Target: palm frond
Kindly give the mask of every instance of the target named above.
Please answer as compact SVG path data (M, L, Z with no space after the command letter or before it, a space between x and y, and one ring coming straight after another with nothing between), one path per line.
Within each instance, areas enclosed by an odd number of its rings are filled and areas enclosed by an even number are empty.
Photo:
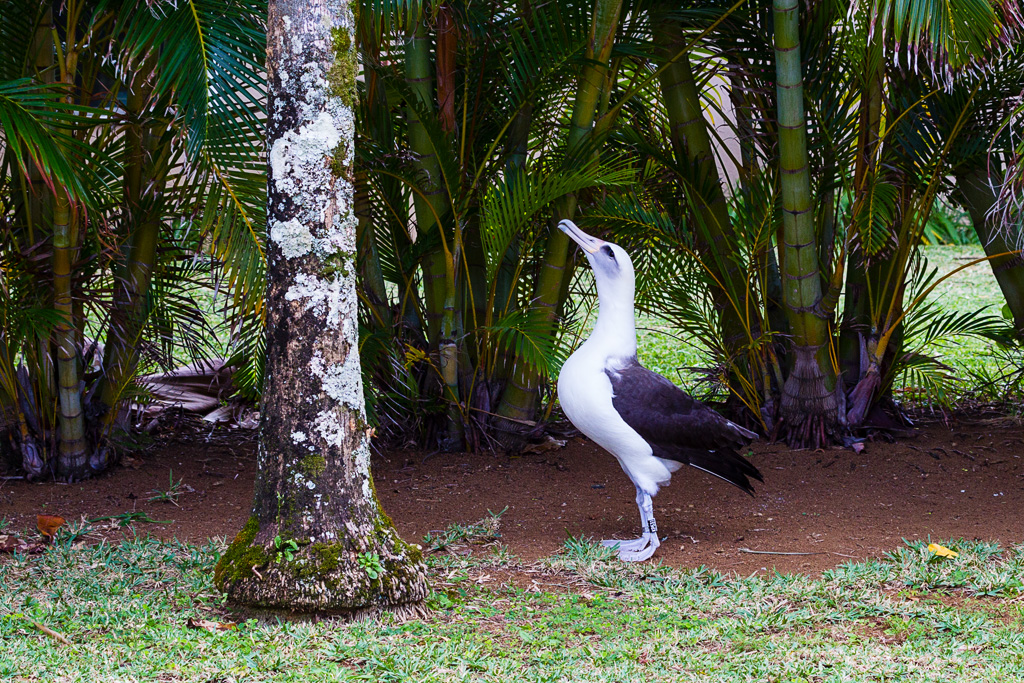
M574 169L573 170L549 169L542 168L527 172L515 172L490 187L482 202L482 223L481 230L488 266L488 278L492 280L511 243L542 209L563 196L594 187L604 187L609 188L626 185L633 179L634 174L631 168L620 166Z
M6 153L12 155L15 165L25 174L30 167L36 168L52 187L55 183L68 191L72 198L92 206L98 205L97 189L113 175L114 163L107 153L92 146L72 134L76 130L103 122L107 115L106 111L69 104L65 100L67 93L63 86L37 83L28 78L0 83L0 134L6 144L0 145L0 161Z
M25 69L38 24L47 6L37 0L4 0L0 14L0 45L5 46L0 52L0 82L16 80L25 75Z
M539 309L510 310L498 317L492 325L480 328L492 336L496 348L509 351L518 359L539 371L543 377L555 377L568 355L566 350L549 331L549 323Z
M897 217L897 202L900 189L897 185L877 179L869 181L867 195L862 198L863 208L855 213L854 229L856 230L859 245L866 257L875 256L894 243L896 238L894 228Z

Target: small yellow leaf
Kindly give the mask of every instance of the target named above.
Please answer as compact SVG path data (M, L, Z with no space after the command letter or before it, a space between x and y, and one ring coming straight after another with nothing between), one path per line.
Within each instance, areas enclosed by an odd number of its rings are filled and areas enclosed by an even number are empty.
M928 550L935 555L940 557L944 557L952 559L957 557L958 553L938 544L933 543L928 545Z

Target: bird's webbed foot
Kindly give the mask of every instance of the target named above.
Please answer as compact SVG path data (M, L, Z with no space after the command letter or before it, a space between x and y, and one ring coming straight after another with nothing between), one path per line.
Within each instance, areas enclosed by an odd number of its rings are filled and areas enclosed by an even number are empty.
M660 545L660 541L656 533L646 533L639 538L626 541L611 539L601 541L602 545L618 551L619 560L632 562L643 561L651 557Z
M660 544L660 543L655 535L647 546L641 549L635 550L619 550L619 559L626 562L637 562L644 561L652 557Z
M637 496L636 500L640 514L643 532L641 537L630 540L624 540L610 539L601 541L603 546L618 551L618 555L621 561L635 562L647 560L652 556L660 545L651 496L637 486Z

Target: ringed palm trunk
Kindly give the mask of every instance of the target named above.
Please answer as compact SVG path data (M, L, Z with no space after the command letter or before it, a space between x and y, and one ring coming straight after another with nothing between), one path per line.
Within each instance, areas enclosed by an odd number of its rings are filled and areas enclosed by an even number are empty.
M840 368L844 384L851 388L861 382L868 371L866 361L872 328L868 262L863 247L847 249L846 286L842 329L839 342ZM881 130L884 67L881 60L881 42L877 32L868 47L866 62L872 65L867 76L867 83L861 95L859 119L859 130L854 185L858 200L863 197L870 176L874 176L877 165L877 152ZM857 203L858 211L866 210L863 203Z
M58 423L60 435L58 449L57 476L64 481L77 481L89 476L88 451L85 436L85 424L82 406L82 381L73 322L72 288L71 284L74 256L77 244L77 214L64 188L56 186L53 219L53 261L54 309L60 314L60 321L54 329L54 342L56 346L59 406Z
M54 309L60 314L60 321L54 329L54 343L56 347L59 406L58 426L59 432L57 476L66 481L76 481L86 478L90 473L82 397L84 386L78 354L78 332L75 327L75 309L72 287L73 268L79 244L79 213L64 187L54 187L53 232L52 238L53 250ZM78 51L73 47L76 43L75 26L69 21L66 30L66 50L62 67L62 81L69 90L75 86L78 71ZM70 93L65 100L69 105L75 103ZM73 7L68 7L69 15L74 13Z
M515 295L516 284L521 274L516 274L520 259L521 244L517 235L510 244L496 273L493 285L493 302L489 303L486 325L491 326L496 318L519 308L519 303ZM507 153L508 157L505 173L506 182L512 184L521 172L525 171L528 148L528 137L533 115L533 104L528 104L518 112L510 129ZM492 378L496 384L506 384L515 360L511 351L505 346L497 358Z
M733 260L728 257L735 248L735 237L720 179L688 54L684 54L663 70L660 79L661 91L668 115L671 140L678 162L686 161L695 168L693 189L700 195L695 202L706 235L698 235L698 247L702 257L727 289L735 291L742 286L742 276ZM666 57L675 55L683 46L681 42L669 40L680 35L680 27L676 22L665 26L660 36ZM734 309L728 304L728 292L718 287L716 301L722 310L723 317L734 333L742 326Z
M794 446L817 447L825 443L838 420L835 391L836 377L830 354L830 325L821 308L822 290L808 164L799 35L799 0L775 0L774 13L779 136L780 174L783 225L781 266L784 302L789 320L793 347L793 361L783 389L781 416L788 441Z
M455 340L456 256L438 245L423 257L423 274L428 344L437 350L441 376L445 386L445 397L450 403L443 447L447 450L457 450L462 446L463 433L458 382L458 346ZM414 206L417 223L417 239L426 238L432 230L443 230L437 219L446 212L444 185L437 154L415 107L408 106L409 144L415 155L413 165L420 179L422 193L414 193ZM423 14L418 20L405 48L406 81L421 106L433 107L435 97L431 67L430 40Z
M998 222L997 214L990 212L997 200L985 168L979 166L973 169L958 171L955 177L960 198L972 221L976 233L988 257L1017 250L1017 247ZM1019 255L990 259L990 264L1012 316L1014 327L1018 338L1024 339L1024 259Z
M606 74L622 7L622 0L595 0L590 38L586 52L587 63L578 84L567 141L568 150L574 150L590 135L603 91L607 86ZM537 397L540 381L540 370L524 362L522 358L515 358L509 382L502 395L497 414L505 419L498 427L508 435L501 438L506 448L515 449L521 444L522 424L533 420L536 413ZM559 230L552 230L547 242L544 256L534 292L533 301L544 323L543 334L555 334L569 251L569 238ZM577 203L576 196L570 195L557 202L552 223L557 224L561 219L573 219Z
M271 0L268 24L268 147L287 158L285 178L276 177L269 164L267 201L269 230L267 292L268 337L265 386L263 391L253 514L216 565L214 581L233 604L264 609L354 615L383 610L417 613L428 592L420 551L402 541L376 499L369 466L370 448L359 362L354 257L356 238L352 215L353 116L349 105L355 90L356 57L351 40L333 41L332 37L353 30L349 4L338 0ZM336 154L343 157L336 165L323 163Z
M393 324L393 316L389 306L385 282L381 268L376 233L370 206L370 190L366 170L356 168L355 172L354 211L357 221L358 259L363 292L373 319L378 326L390 330Z
M25 388L18 388L22 401L15 400L21 432L22 465L29 479L39 479L51 474L56 464L55 454L47 445L47 431L51 426L46 418L50 409L59 398L56 388L50 335L41 335L25 340L25 363L30 372L29 385L37 395L30 406ZM52 225L54 198L38 165L30 164L26 173L19 178L21 189L16 208L20 208L20 217L24 224L26 239L19 247L26 249L36 244L45 235L44 226ZM51 34L52 10L48 8L40 19L34 35L31 50L35 75L43 82L53 83L54 49ZM40 297L42 306L52 306L52 292L42 287L45 293Z

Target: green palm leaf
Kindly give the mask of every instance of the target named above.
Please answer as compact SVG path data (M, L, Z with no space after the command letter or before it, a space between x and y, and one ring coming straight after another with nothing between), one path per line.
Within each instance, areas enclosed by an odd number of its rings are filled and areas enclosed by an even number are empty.
M490 187L482 202L482 235L488 266L488 278L493 279L514 239L529 225L540 211L561 197L593 187L609 187L623 186L633 181L634 173L632 169L621 165L589 169L549 171L545 169L512 173L502 182L498 182Z
M51 185L56 184L66 189L74 199L93 207L99 204L98 189L113 176L114 161L105 153L76 138L72 133L78 129L92 126L105 121L107 112L65 103L66 90L61 86L34 83L31 79L23 79L0 83L0 135L5 143L0 148L0 158L10 153L16 166L25 174L30 166L36 168Z

